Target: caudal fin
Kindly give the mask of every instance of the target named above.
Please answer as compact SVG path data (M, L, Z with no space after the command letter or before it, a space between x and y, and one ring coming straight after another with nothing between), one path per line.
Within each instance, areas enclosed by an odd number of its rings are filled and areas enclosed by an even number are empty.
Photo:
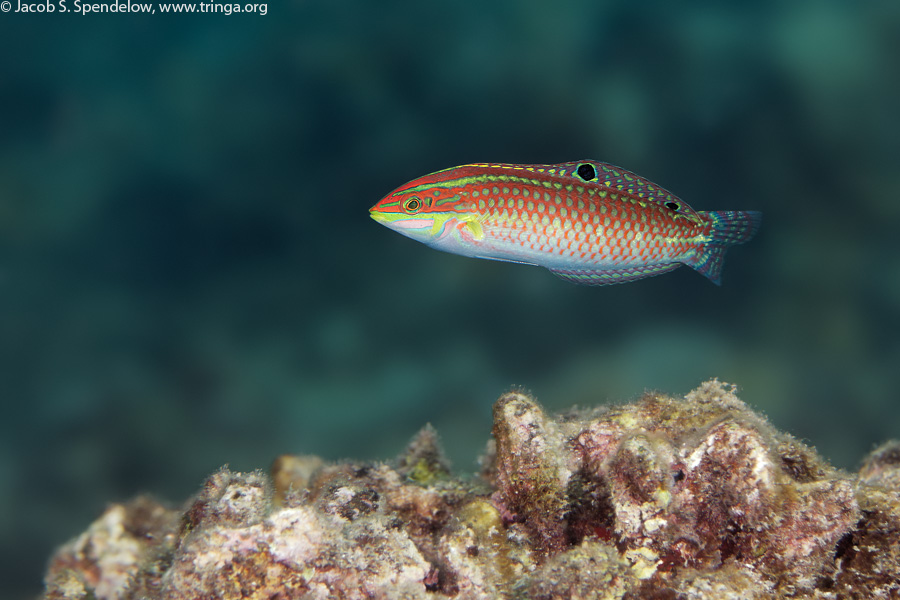
M708 217L712 221L711 239L689 259L683 262L708 278L717 285L721 285L721 271L726 249L730 246L744 243L750 240L757 232L761 224L762 214L756 211L713 211L699 213Z

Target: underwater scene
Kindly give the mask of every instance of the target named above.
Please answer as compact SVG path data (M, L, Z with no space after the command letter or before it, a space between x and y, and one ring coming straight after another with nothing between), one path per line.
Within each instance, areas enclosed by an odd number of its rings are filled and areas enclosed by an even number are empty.
M713 379L737 386L735 394L773 428L792 435L836 468L855 472L872 449L900 434L900 4L893 0L800 2L529 1L381 2L294 0L269 4L125 4L10 0L0 15L0 391L0 580L4 599L38 598L53 550L79 534L111 505L143 494L178 507L225 464L233 472L267 471L280 454L315 455L326 461L393 461L427 423L439 436L445 464L456 474L477 474L492 431L499 448L516 446L497 424L494 402L511 392L529 412L535 399L546 413L637 401L649 392L681 397ZM567 255L544 264L534 255L427 247L437 238L475 244L493 232L475 217L408 218L459 194L462 186L516 187L508 209L528 207L520 192L593 185L607 175L647 201L585 213L584 232L606 210L632 215L623 238L649 236L655 218L672 225L664 240L685 239L684 255L636 257L619 284ZM426 568L422 585L450 596L462 585ZM547 526L529 532L554 549L572 538ZM584 525L579 536L626 536L622 525ZM388 196L411 181L420 195ZM710 240L729 252L703 255ZM496 179L526 172L524 184ZM479 166L420 179L446 168Z

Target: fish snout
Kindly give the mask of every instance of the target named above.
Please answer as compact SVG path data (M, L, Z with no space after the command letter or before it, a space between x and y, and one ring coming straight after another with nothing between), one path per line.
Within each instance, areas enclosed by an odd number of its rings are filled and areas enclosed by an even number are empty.
M384 213L378 210L377 205L369 208L370 217L374 220L379 223L384 224L388 222L388 218L384 214Z

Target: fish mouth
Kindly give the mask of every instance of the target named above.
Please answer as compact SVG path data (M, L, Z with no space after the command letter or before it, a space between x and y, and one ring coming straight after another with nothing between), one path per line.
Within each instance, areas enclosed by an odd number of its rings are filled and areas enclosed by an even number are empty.
M377 208L373 206L373 207L369 209L370 217L377 222L383 224L387 223L390 220L381 211L377 210Z

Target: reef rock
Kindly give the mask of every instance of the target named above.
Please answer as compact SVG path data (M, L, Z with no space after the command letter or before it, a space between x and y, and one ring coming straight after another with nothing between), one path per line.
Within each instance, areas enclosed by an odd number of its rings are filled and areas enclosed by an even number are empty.
M608 406L551 417L525 392L508 392L495 403L493 441L479 478L452 477L431 427L424 428L395 462L382 464L326 463L311 456L284 456L276 459L271 476L222 470L212 475L198 494L179 510L143 498L111 507L87 531L55 552L46 577L46 599L323 599L327 598L472 599L506 598L555 599L900 598L900 443L889 443L872 453L857 476L841 473L820 459L812 449L772 427L723 384L711 380L681 399L651 393L630 405Z

